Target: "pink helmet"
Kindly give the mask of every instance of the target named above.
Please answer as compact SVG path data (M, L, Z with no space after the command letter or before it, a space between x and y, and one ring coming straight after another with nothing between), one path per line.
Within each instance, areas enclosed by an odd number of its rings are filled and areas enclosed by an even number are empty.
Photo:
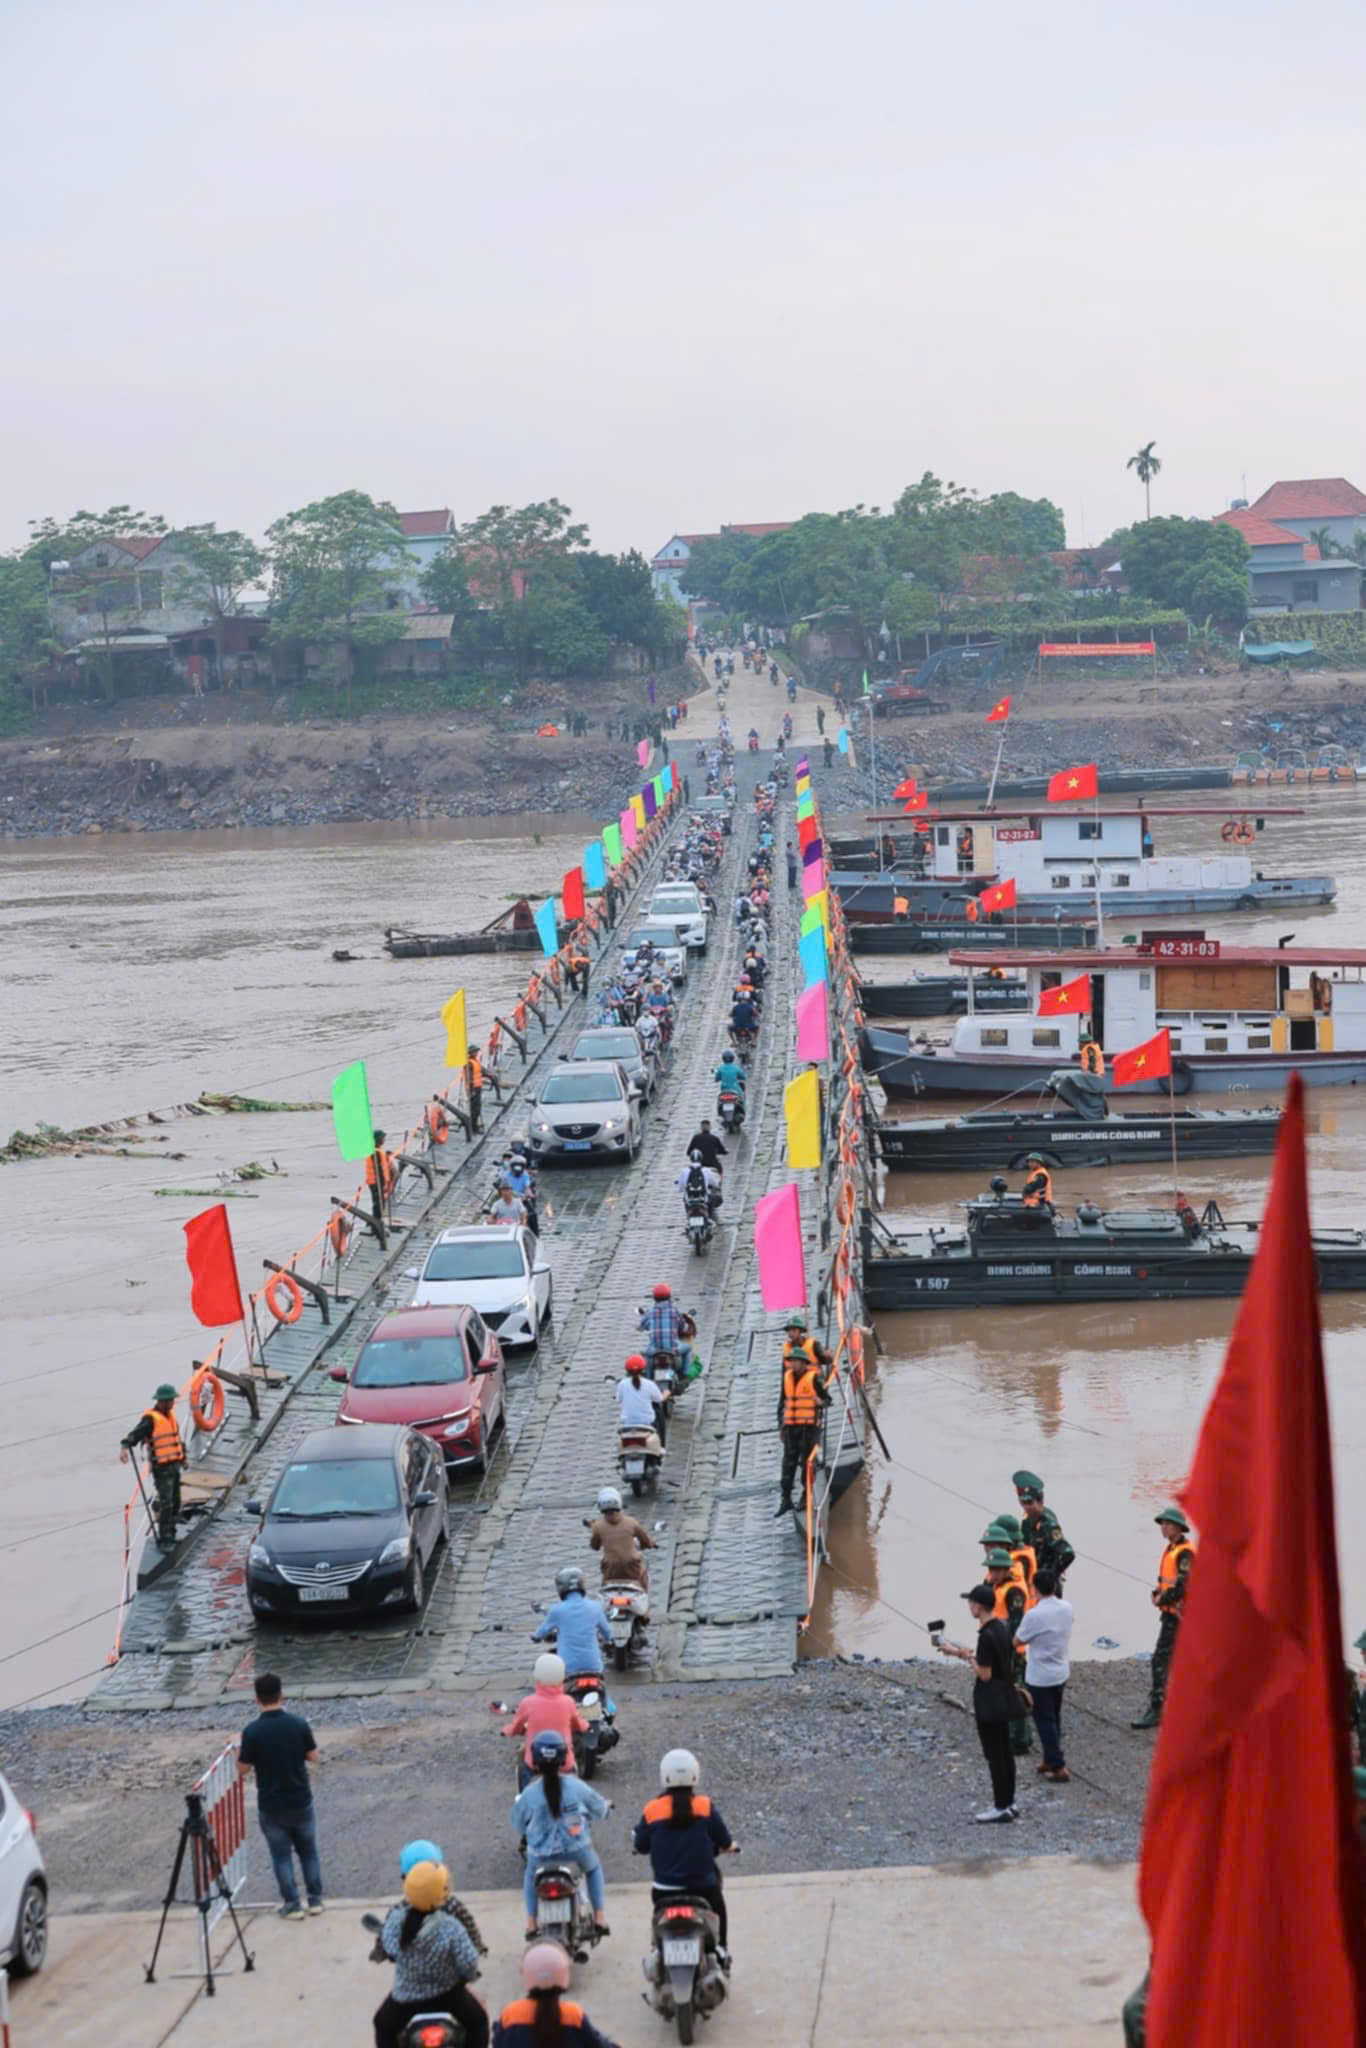
M570 1964L567 1952L557 1943L542 1940L527 1948L522 1957L522 1971L523 1985L527 1992L550 1989L566 1990L570 1980Z

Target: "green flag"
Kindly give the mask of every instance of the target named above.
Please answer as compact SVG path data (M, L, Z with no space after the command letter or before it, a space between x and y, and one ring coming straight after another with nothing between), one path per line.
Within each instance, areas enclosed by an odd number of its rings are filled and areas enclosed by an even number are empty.
M862 691L865 696L871 694L869 675L865 667L862 673Z
M623 858L623 849L621 832L619 824L607 824L602 828L601 839L609 862L615 867L621 866Z
M798 822L813 817L815 808L813 795L808 791L797 798L795 815Z
M801 919L799 930L799 937L805 937L809 932L823 930L823 920L819 907L811 907L804 912Z
M374 1126L369 1097L365 1063L361 1060L352 1064L333 1080L332 1099L335 1132L341 1157L345 1161L358 1161L369 1157L375 1150Z

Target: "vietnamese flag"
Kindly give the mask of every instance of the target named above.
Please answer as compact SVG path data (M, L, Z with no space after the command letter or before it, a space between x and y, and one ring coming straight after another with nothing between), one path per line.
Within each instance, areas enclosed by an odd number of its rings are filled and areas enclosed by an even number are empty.
M1009 718L1012 700L1009 694L1000 700L988 713L985 720L986 723L1005 722Z
M902 806L903 814L925 810L928 806L929 797L927 791L914 791Z
M586 915L585 884L583 867L577 866L564 873L562 884L562 901L564 916L569 922L581 919Z
M1164 1027L1151 1039L1130 1050L1115 1054L1111 1075L1115 1086L1123 1086L1171 1076L1171 1067L1169 1030Z
M1016 906L1017 899L1016 884L1013 877L1004 882L990 887L980 893L976 900L982 912L1002 911Z
M915 777L907 777L900 782L893 791L894 800L898 800L915 794L918 785Z
M1083 974L1061 984L1040 992L1037 1014L1045 1017L1064 1013L1077 1014L1089 1013L1091 1005L1090 974Z
M1147 2040L1164 2048L1228 2048L1234 2042L1351 2044L1366 2039L1366 1886L1353 1817L1329 1421L1308 1202L1301 1076L1292 1073L1256 1252L1182 1500L1200 1532L1200 1548L1188 1584L1148 1791L1141 1850L1140 1898L1153 1950L1146 2016Z
M199 1322L211 1328L243 1321L244 1315L226 1205L221 1203L189 1219L183 1226L186 1242L186 1257L191 1276L191 1308Z
M1054 802L1098 797L1098 772L1096 763L1089 763L1060 771L1051 777L1047 786L1047 801Z

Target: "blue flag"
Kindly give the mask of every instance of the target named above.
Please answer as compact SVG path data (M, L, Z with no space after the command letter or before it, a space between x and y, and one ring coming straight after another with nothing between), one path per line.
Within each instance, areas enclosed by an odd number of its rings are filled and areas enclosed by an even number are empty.
M552 957L558 950L559 943L557 922L554 902L553 898L545 901L534 913L534 922L546 957Z
M597 840L584 847L582 863L585 881L589 888L598 889L605 887L606 876L604 852L601 841Z
M799 939L799 956L805 988L828 980L824 931L818 928Z
M841 754L847 754L849 750L849 736L847 728L842 726L839 731L838 738L838 749Z

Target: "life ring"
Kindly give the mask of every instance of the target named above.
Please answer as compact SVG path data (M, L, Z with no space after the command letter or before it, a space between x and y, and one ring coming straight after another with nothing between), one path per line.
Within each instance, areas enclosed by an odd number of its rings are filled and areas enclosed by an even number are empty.
M302 1312L303 1302L303 1292L293 1275L284 1271L275 1273L267 1283L264 1292L265 1303L277 1321L286 1324L297 1322ZM280 1296L283 1291L287 1306L281 1306Z
M225 1395L222 1383L210 1368L202 1368L195 1373L190 1383L187 1396L192 1420L196 1430L208 1434L214 1432L222 1423L225 1411ZM207 1410L204 1402L207 1394Z
M333 1214L327 1225L327 1237L339 1263L345 1258L351 1241L352 1227L348 1219L339 1211Z
M1234 838L1236 827L1235 821L1227 820L1221 829L1221 837L1224 842L1229 842Z
M1249 845L1253 843L1256 837L1254 827L1245 821L1240 821L1235 825L1232 835L1233 841L1240 845Z
M1174 1097L1188 1095L1193 1085L1193 1072L1188 1062L1178 1056L1171 1060L1171 1072L1168 1084L1168 1092Z
M841 1181L836 1197L835 1209L837 1219L842 1226L847 1226L852 1219L854 1208L854 1189L852 1180L847 1177Z

